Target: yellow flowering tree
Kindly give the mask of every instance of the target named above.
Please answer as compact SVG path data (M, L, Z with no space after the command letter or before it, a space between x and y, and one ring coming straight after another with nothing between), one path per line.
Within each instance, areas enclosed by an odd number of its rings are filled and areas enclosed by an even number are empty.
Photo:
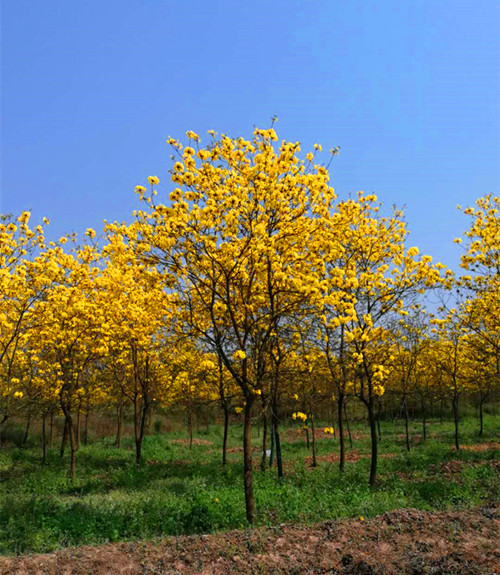
M374 486L376 477L377 457L376 400L385 393L385 383L391 370L390 350L388 344L390 318L408 315L407 308L426 290L442 283L449 275L442 276L441 271L446 267L439 263L433 265L431 256L420 256L418 248L405 246L408 233L402 211L394 210L389 216L381 216L376 196L359 193L357 198L339 202L336 207L337 217L331 221L340 221L342 232L341 238L333 229L334 241L340 241L341 265L334 265L332 270L342 269L342 276L338 279L343 296L339 299L336 294L331 313L322 319L323 326L338 328L342 342L337 344L337 356L342 364L347 358L354 363L354 377L350 385L353 394L357 396L367 409L371 436L371 463L369 483ZM342 378L347 377L341 366Z
M169 201L157 202L154 187L157 181L150 181L151 191L139 186L136 190L146 203L146 208L137 214L137 225L142 241L149 246L144 255L153 262L170 278L175 278L175 289L181 299L185 321L191 333L218 355L244 396L244 483L247 520L252 523L254 516L251 437L252 409L269 369L271 338L278 334L280 321L305 301L320 297L314 271L316 246L321 240L318 230L322 216L328 212L333 195L327 169L298 159L299 143L280 143L273 128L266 130L256 129L251 140L213 135L211 143L203 148L196 133L188 133L189 145L185 147L175 140L170 141L178 158L173 166L171 180L177 187L169 194Z

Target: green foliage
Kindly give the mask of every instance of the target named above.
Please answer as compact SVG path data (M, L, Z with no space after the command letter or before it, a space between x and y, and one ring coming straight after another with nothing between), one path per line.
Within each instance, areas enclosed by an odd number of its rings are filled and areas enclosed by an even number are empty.
M138 468L134 464L133 442L125 437L121 451L112 446L112 439L105 439L80 449L78 478L72 484L67 475L67 461L60 459L56 447L48 451L47 466L40 466L40 448L0 450L0 552L5 554L48 551L65 546L151 538L157 536L207 532L246 527L241 479L241 427L233 426L230 431L228 466L220 465L222 437L219 427L212 425L208 432L204 429L191 449L180 432L145 437L144 464ZM368 429L361 423L353 424L354 450L349 450L345 474L340 474L337 467L338 440L329 435L317 440L319 467L312 469L307 459L311 454L302 437L296 435L295 428L282 431L285 478L278 481L275 469L255 473L257 524L278 524L284 522L314 522L331 519L376 515L395 508L408 507L431 509L464 508L483 504L498 498L499 480L495 465L498 456L493 443L499 432L500 418L487 415L485 435L477 448L477 422L471 419L462 421L463 449L458 453L452 449L453 430L451 422L430 421L428 442L417 441L420 425L412 425L412 451L405 452L402 423L382 422L382 440L380 444L380 473L377 487L370 489L366 482L370 448ZM261 441L254 429L254 446L259 446Z

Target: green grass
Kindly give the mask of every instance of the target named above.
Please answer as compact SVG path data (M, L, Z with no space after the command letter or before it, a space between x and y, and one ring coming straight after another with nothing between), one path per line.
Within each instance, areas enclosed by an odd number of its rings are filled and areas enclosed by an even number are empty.
M48 551L64 546L150 538L165 535L187 534L246 527L242 481L241 452L230 452L228 466L221 466L222 428L213 426L195 437L212 443L190 447L172 442L186 436L179 432L146 437L143 451L144 463L139 469L134 466L133 440L125 439L121 450L114 449L111 438L102 440L78 450L77 479L73 484L68 480L68 457L61 461L56 448L50 450L46 467L40 466L40 449L35 446L0 450L0 553L5 554ZM493 461L498 455L494 449L453 451L453 423L432 421L429 426L427 443L414 442L411 453L406 452L402 425L383 421L377 486L371 490L367 485L370 447L368 429L362 424L353 425L355 461L347 461L345 473L339 474L337 463L326 460L338 451L338 441L329 435L317 441L319 466L313 470L304 460L311 455L302 439L291 443L288 438L294 431L282 432L286 477L279 482L275 469L254 473L257 523L270 525L285 522L313 522L335 518L368 517L396 508L409 507L430 510L473 507L498 498L499 478ZM500 417L488 416L485 422L485 436L477 438L477 422L471 418L461 422L461 445L471 445L499 440ZM242 426L232 425L229 448L241 446ZM413 424L412 435L420 434L420 425ZM258 430L254 428L254 445L259 446Z

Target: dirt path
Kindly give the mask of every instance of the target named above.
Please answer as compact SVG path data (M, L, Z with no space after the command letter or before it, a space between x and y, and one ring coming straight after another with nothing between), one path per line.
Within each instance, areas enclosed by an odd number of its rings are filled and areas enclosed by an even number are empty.
M139 542L67 549L50 554L12 558L0 556L0 574L5 575L161 575L195 574L220 575L229 573L298 575L306 574L371 575L494 575L500 573L499 529L499 516L495 508L487 507L471 511L432 513L410 509L391 512L370 520L331 521L313 526L284 525L273 528L229 532L213 535L176 537L153 542Z

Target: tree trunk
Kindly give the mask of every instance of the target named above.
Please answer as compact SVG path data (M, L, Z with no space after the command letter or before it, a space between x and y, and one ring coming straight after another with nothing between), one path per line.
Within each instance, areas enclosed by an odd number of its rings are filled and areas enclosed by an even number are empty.
M454 434L455 448L458 452L460 450L459 441L459 430L458 407L458 402L459 398L457 393L455 393L453 399L453 406L454 428Z
M52 447L53 436L54 418L54 413L55 412L51 411L50 416L49 435L48 442L48 446L49 448Z
M484 421L483 412L483 406L485 399L482 395L480 396L479 411L480 425L479 436L482 436L484 431L484 426L483 419Z
M268 428L267 415L264 410L262 414L263 424L262 449L261 470L263 473L266 469L266 465L267 461L266 462L267 442L267 432Z
M42 465L45 465L46 461L46 414L45 412L42 416Z
M373 407L373 403L371 399L366 404L368 411L368 416L370 428L371 442L371 460L370 471L369 484L371 488L375 485L377 468L377 450L378 452L377 440L376 419Z
M146 429L146 425L148 413L148 404L146 399L144 399L143 404L139 410L138 402L135 403L134 408L134 418L135 422L134 426L135 432L136 456L136 465L139 466L142 460L142 446L145 433Z
M271 444L269 460L269 467L271 468L273 464L274 459L275 445L275 438L272 426L271 424Z
M339 468L340 472L343 472L345 467L345 445L344 422L344 417L345 399L344 395L340 394L338 400L338 420L339 442L340 451L339 456Z
M76 441L75 430L73 425L72 418L70 414L68 414L68 432L70 443L71 450L70 467L70 475L71 481L74 481L76 474L76 458L77 446Z
M426 423L426 413L424 397L422 396L421 400L422 414L422 441L426 441L427 437L427 433L426 428L427 428Z
M379 398L377 408L377 415L376 417L377 423L378 441L380 442L382 438L381 437L381 426L380 422L381 414L381 402Z
M244 465L244 486L246 513L246 517L249 524L253 524L254 520L254 506L255 508L252 475L253 470L252 465L252 448L251 439L252 413L253 397L249 394L246 398L244 413L243 453Z
M26 444L28 439L30 427L31 419L31 415L32 414L28 413L24 436L22 442L22 446L23 448Z
M115 445L119 450L121 446L122 431L123 411L123 400L120 400L119 404L117 408L117 424L115 441Z
M352 438L349 421L347 414L346 403L344 399L344 415L347 429L348 433L349 441L351 450L353 447L353 443Z
M307 426L305 430L306 434L306 444L308 451L310 448L309 432L309 428Z
M70 458L70 478L73 483L76 476L76 455L77 449L75 429L73 423L72 417L70 412L66 405L62 404L61 405L65 418L66 439L69 438L71 451Z
M60 449L60 458L63 458L68 437L68 423L66 417L65 418L63 432L61 444Z
M89 419L90 405L89 397L87 394L86 409L85 413L84 432L84 445L87 446L88 444L88 423Z
M406 447L408 452L410 452L411 446L410 448L409 429L409 419L408 408L406 398L404 395L403 400L404 411L405 421L405 429Z
M154 410L152 406L149 410L148 414L147 419L145 434L149 436L151 431L152 419L153 421Z
M276 409L275 411L276 406L273 406L272 422L273 432L275 440L276 460L277 464L278 478L283 478L283 471L282 458L280 436L278 426L278 419Z
M312 414L311 415L311 423L312 443L312 466L317 468L316 450L315 435L314 418Z
M79 450L81 431L81 400L78 405L77 415L76 430L76 435L75 440L76 438L76 446Z
M222 458L222 464L225 465L227 464L227 444L228 440L229 418L229 408L226 402L223 403L224 415L224 428L223 435Z
M193 431L192 410L190 404L188 407L188 425L189 443L189 447L191 450L193 443Z

